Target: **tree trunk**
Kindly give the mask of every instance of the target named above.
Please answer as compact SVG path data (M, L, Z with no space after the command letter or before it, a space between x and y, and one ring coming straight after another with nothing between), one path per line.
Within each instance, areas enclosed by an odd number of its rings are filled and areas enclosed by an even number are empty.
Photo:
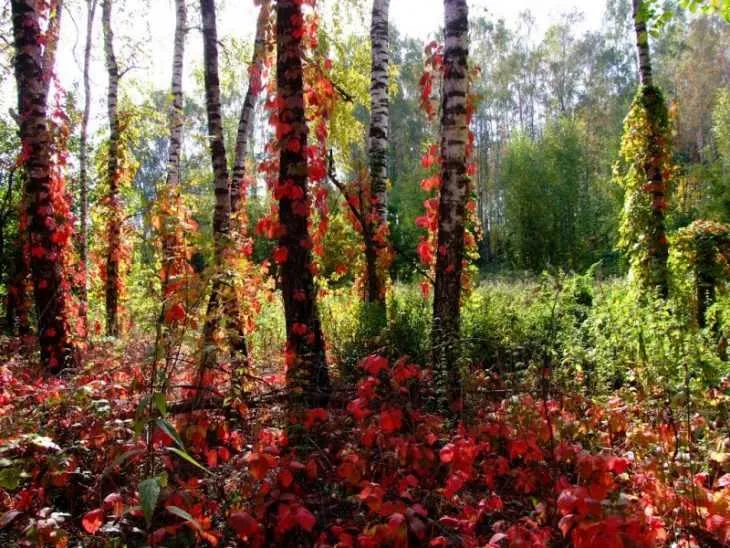
M80 313L84 328L84 333L88 335L88 149L88 127L90 112L91 91L90 86L90 60L93 37L93 26L94 16L98 0L87 0L87 14L86 37L84 53L83 78L84 94L84 108L81 122L79 160L80 208L79 235L79 255L81 282L80 294Z
M372 12L371 29L371 109L369 139L370 180L371 186L372 208L368 221L372 228L366 242L367 302L383 305L385 300L385 278L378 271L378 243L384 246L385 242L377 242L378 238L384 238L387 230L387 161L389 126L388 72L389 60L389 22L388 18L389 0L374 0Z
M204 76L206 91L206 106L208 122L208 136L210 152L214 175L215 206L213 221L213 229L215 241L215 254L216 264L220 265L222 261L222 254L229 231L230 205L230 197L228 187L228 171L223 132L220 101L220 90L218 60L216 15L214 0L200 0L203 26L204 50Z
M61 18L63 10L63 0L55 0L55 2L50 2L49 7L49 14L48 25L46 31L46 46L43 52L43 71L47 76L44 81L46 97L50 88L50 84L54 68L59 37Z
M25 191L28 219L27 231L30 245L30 266L38 325L41 359L48 371L55 373L64 367L73 365L73 353L67 321L66 292L63 287L63 275L61 259L62 247L55 236L56 222L50 173L50 135L47 114L47 90L53 59L44 57L39 19L41 8L35 0L11 0L11 6L16 54L15 59L15 74L17 83L19 122L26 176Z
M255 107L262 88L262 83L261 79L265 56L266 23L268 22L270 14L270 0L263 0L257 21L256 34L253 53L249 73L249 79L247 91L239 120L235 150L235 154L231 184L231 211L234 216L238 213L241 202L241 196L245 174L245 162L248 151L249 138L253 128L252 119Z
M170 136L166 185L167 189L167 198L176 202L179 194L181 153L184 120L183 105L183 89L182 85L184 53L187 17L185 0L176 0L176 23L174 41L171 87L172 103L169 110L168 125ZM167 288L170 282L170 270L175 262L177 241L175 235L174 227L167 226L174 223L176 219L165 218L163 222L164 226L162 247L164 272L163 279L163 294L167 296Z
M225 289L222 280L224 261L224 253L229 241L231 204L228 171L221 116L217 40L216 10L214 0L200 0L200 4L203 27L204 57L204 76L206 92L206 106L208 122L209 146L214 175L215 208L213 218L213 224L215 272L203 331L203 347L199 381L201 387L206 370L210 370L217 362L217 346L214 340L214 334L220 322L222 312L221 305L224 301L220 293Z
M234 155L234 163L231 175L230 190L230 196L231 218L233 223L232 230L236 237L244 236L245 227L241 225L240 210L243 206L244 179L246 172L245 164L249 146L249 140L253 127L252 121L257 101L262 90L262 74L266 53L266 27L270 14L270 0L264 0L261 5L257 21L255 41L249 73L248 87L239 120ZM245 334L245 326L240 314L238 301L235 291L231 290L224 304L224 309L229 324L228 329L228 340L232 351L245 359L248 355Z
M634 24L636 35L636 45L639 70L640 82L642 86L653 86L652 71L649 44L649 37L646 20L646 15L643 9L644 0L632 0Z
M119 335L119 320L118 316L119 302L121 235L122 214L120 200L119 184L121 175L119 169L119 152L120 124L117 101L118 97L119 71L113 47L113 34L111 23L112 0L103 0L102 18L106 66L108 74L108 83L107 106L110 129L107 164L108 193L106 198L110 212L107 228L108 247L106 262L107 275L105 288L106 306L106 332L108 336L115 337Z
M468 68L468 10L466 0L445 0L445 44L441 142L442 163L435 290L434 294L432 340L434 366L438 375L439 390L452 402L458 394L460 376L458 371L461 281L463 267L466 209L469 193L469 184L466 165L466 151L468 136L467 118Z
M279 185L289 184L293 190L279 200L279 215L282 234L278 243L285 257L281 265L281 281L285 312L287 340L287 383L295 406L319 407L325 404L329 397L330 385L323 338L316 303L311 258L311 240L308 230L310 207L308 194L306 149L307 145L307 127L304 105L301 35L303 22L300 2L296 0L278 0L276 21L277 51L278 119L283 135L280 141L280 162Z
M176 24L175 31L171 88L172 100L169 117L170 143L168 161L167 186L178 186L180 182L180 154L182 143L182 137L184 121L183 106L183 90L182 86L184 51L187 17L185 0L175 0L176 6Z

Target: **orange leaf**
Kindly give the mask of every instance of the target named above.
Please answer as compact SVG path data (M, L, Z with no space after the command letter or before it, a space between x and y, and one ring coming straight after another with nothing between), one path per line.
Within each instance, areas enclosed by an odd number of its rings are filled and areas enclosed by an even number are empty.
M82 525L85 531L90 534L95 534L99 530L103 523L105 515L103 510L100 508L87 512L83 517L82 520Z

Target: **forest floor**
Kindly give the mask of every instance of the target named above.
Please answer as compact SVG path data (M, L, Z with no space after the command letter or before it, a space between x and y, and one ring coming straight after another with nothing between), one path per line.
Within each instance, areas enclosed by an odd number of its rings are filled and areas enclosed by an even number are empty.
M0 350L0 546L397 546L588 546L592 548L631 546L720 546L730 544L730 448L726 434L730 384L709 391L703 404L716 421L707 422L691 410L681 417L656 396L625 388L611 397L593 401L551 386L548 370L535 393L512 393L494 374L479 372L479 390L467 395L465 410L443 414L434 411L429 371L406 360L372 355L360 361L355 388L337 390L328 408L306 411L301 426L286 427L283 402L276 391L220 409L189 411L171 402L191 395L182 390L168 399L148 396L149 344L129 342L123 350L103 343L90 350L83 368L55 379L42 376L24 354L20 340L4 338Z

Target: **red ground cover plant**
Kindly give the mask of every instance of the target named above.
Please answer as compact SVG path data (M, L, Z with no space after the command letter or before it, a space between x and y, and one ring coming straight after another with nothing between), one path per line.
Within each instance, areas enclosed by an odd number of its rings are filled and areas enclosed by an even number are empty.
M727 446L695 443L690 463L685 428L647 402L616 398L602 404L581 397L537 399L527 393L496 400L488 394L503 394L499 379L491 378L481 386L482 395L457 418L431 413L430 372L407 359L372 355L360 361L361 377L354 392L305 413L298 447L289 445L283 410L275 403L225 410L178 413L157 401L155 416L144 418L144 345L129 347L125 361L99 347L91 353L88 369L66 379L44 379L19 359L9 359L0 369L0 537L22 545L70 546L77 541L100 546L114 537L124 542L174 546L219 545L410 546L560 546L567 541L574 546L720 546L730 541L730 481ZM728 383L708 394L709 407L716 410L730 404ZM697 414L693 419L695 438L703 428L709 437L711 423ZM6 343L3 354L18 350Z

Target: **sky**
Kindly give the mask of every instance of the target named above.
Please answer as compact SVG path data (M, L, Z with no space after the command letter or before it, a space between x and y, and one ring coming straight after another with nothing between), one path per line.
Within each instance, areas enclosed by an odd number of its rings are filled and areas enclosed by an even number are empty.
M118 59L122 68L134 65L125 78L148 83L162 90L169 87L174 29L174 0L123 0L115 3L112 24L114 28ZM515 21L520 13L529 9L535 16L537 34L541 33L563 13L578 10L586 14L581 30L595 29L599 27L604 9L604 0L469 0L471 14ZM57 65L57 72L64 87L68 90L80 85L86 15L81 11L86 2L68 2L71 12L64 13ZM443 24L443 0L390 0L390 22L404 34L416 38L431 39ZM254 34L257 10L252 0L219 0L218 5L219 38L234 37L251 42ZM92 125L103 114L106 84L99 6L96 17L92 61ZM202 54L202 39L200 33L195 30L188 34L186 46L185 80L189 82L191 77L191 59L199 64ZM0 108L5 111L15 104L13 85L7 78L0 92ZM366 34L369 17L369 5L364 20L356 16L354 25ZM197 2L189 0L189 17L194 13ZM341 0L318 0L326 7Z
M560 15L577 9L586 15L585 21L587 28L598 28L603 14L605 4L602 0L469 0L470 16L487 14L490 18L502 18L513 22L522 11L530 10L535 16L539 31L558 19ZM424 37L435 32L443 23L443 0L391 0L391 17L393 24L406 34L415 37Z

